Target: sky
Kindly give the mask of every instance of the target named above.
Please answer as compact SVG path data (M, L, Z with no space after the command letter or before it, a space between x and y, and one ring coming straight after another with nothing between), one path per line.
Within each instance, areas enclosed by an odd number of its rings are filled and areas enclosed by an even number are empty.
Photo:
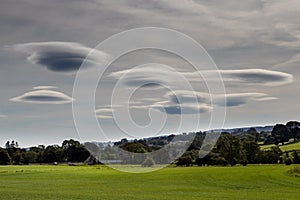
M299 109L300 51L300 2L296 0L228 0L224 1L210 0L123 0L119 1L103 0L53 0L49 1L29 0L18 1L14 0L2 0L0 10L0 104L0 147L10 140L18 141L22 147L40 144L59 144L65 139L73 138L82 141L114 141L123 138L139 138L181 132L196 131L194 117L200 114L199 129L206 129L213 109L226 108L225 126L209 128L224 128L282 123L292 120L299 120ZM207 60L210 56L214 62L202 62L204 76L209 76L217 71L223 78L225 93L210 93L205 82L192 65L182 58L169 52L155 49L143 49L130 52L114 60L101 78L95 92L94 114L103 132L94 129L90 122L81 121L85 126L85 133L78 132L73 117L72 104L77 101L79 112L86 110L84 104L73 96L74 82L79 70L91 76L95 75L94 66L104 69L103 65L114 56L111 52L93 48L115 34L132 29L145 27L157 27L175 30L192 38L206 50L200 54L187 50L192 57ZM128 104L132 120L122 115L126 103L124 98L132 88L136 88ZM168 42L177 48L187 48L180 41L170 39ZM181 87L187 83L179 81L182 76L191 84L193 90ZM116 101L111 105L115 85L118 85ZM215 63L217 70L209 70L204 67ZM151 35L154 43L160 43L159 36ZM128 41L119 45L121 49L135 41ZM189 121L179 128L182 117ZM87 69L80 67L84 62ZM95 53L86 58L92 50ZM221 100L226 97L226 104ZM81 87L90 88L88 84ZM212 106L211 97L215 100ZM115 122L115 114L119 120ZM151 36L146 32L145 37ZM136 126L131 126L132 121Z

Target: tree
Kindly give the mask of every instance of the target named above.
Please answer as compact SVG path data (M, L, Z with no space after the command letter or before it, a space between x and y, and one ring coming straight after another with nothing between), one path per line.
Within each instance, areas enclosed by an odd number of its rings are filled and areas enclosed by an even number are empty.
M57 145L49 145L51 146L47 146L44 152L43 157L43 162L49 163L58 162L64 161L62 159L63 155L63 151L62 148Z
M201 159L196 159L196 162L198 166L205 165L218 165L225 166L229 164L227 160L219 153L216 153L210 152L208 155Z
M201 157L196 158L195 163L199 166L203 166L208 165L210 160L211 156L212 153L210 152L209 154L202 158L199 158Z
M181 156L178 160L176 164L178 166L187 166L187 167L192 165L193 161L190 155L183 155L185 156Z
M284 142L288 142L291 137L291 133L288 127L282 124L276 124L273 129L272 132L272 136L275 140L275 144L278 145L276 144L282 143L283 146L284 144Z
M231 135L225 134L227 135L221 135L221 136L218 140L216 146L216 151L220 153L228 162L232 166L238 163L243 160L245 155L243 151L241 142L239 138L237 136Z
M259 139L259 134L256 130L256 129L252 127L253 128L248 129L247 134L249 134L252 138L253 136L253 138L255 141L256 143Z
M259 163L264 164L279 164L277 163L281 160L282 152L278 146L274 146L276 147L272 147L271 150L265 151L261 151L258 156Z
M24 160L24 163L28 164L29 163L36 163L38 158L38 154L39 155L37 152L33 151L29 150L31 151L24 152L23 156Z
M23 164L23 160L24 162L23 157L23 156L21 152L17 151L16 151L13 156L13 164L15 165L19 165Z
M294 162L293 161L290 157L287 151L285 154L285 155L284 159L285 157L284 162L286 165L290 165Z
M297 140L300 139L300 122L294 121L290 121L288 122L287 122L286 126L288 127L293 137L295 142Z
M11 159L8 153L5 149L0 148L0 165L9 165L11 163Z
M143 153L151 151L151 150L147 145L139 143L140 142L129 142L124 144L120 147L124 150L129 152L138 153Z
M255 164L258 163L258 159L257 158L260 152L260 147L258 143L252 140L246 139L242 141L243 150L244 150L247 162L251 164Z
M64 152L64 159L69 162L84 162L90 155L89 151L82 145L81 145L79 141L76 141L72 139L68 140L64 140L62 144L62 148Z
M5 148L8 149L10 148L10 142L8 140L5 145Z
M300 164L300 157L297 151L295 149L292 154L293 158L294 164Z
M28 156L30 157L31 157L31 161L28 162L30 162L34 159L30 156L34 156L33 157L35 156L32 154L36 153L36 155L35 162L38 163L43 163L44 161L44 156L45 146L43 145L38 145L37 147L33 146L35 147L30 147L30 151L28 152L32 152L31 155L29 155L27 156L25 153L25 161L26 159L26 155L28 159L28 157Z

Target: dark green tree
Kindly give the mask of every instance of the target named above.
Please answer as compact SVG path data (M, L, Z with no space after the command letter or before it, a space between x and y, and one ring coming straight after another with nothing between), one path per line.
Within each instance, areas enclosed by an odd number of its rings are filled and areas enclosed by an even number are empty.
M63 152L62 148L57 145L49 145L51 146L47 146L43 154L43 162L48 163L58 162L62 162L63 161L62 157L63 159Z
M13 164L15 165L19 165L24 164L24 161L22 153L18 151L16 151L13 155Z
M286 126L288 127L293 137L295 142L297 140L300 139L300 122L296 121L290 121L288 122L287 122Z
M25 152L23 153L24 163L28 164L29 163L36 163L38 162L37 158L38 160L38 153L34 151L30 151L32 150Z
M89 151L82 145L81 145L79 141L76 141L72 139L68 140L63 141L62 146L62 148L64 152L64 158L69 162L82 162L86 160L90 155Z
M254 139L254 140L256 143L259 139L259 134L256 130L256 129L252 127L253 128L248 129L247 134Z
M295 165L296 164L300 164L300 157L297 151L295 149L292 154L293 160Z
M249 139L244 139L242 142L242 147L244 151L246 158L245 162L246 161L251 164L255 164L259 162L258 157L258 156L260 153L260 147L258 143L253 140Z
M280 143L282 143L283 146L284 144L284 142L288 142L291 137L291 133L288 127L282 124L276 124L273 129L272 132L272 137L274 138L276 146L277 145Z
M11 163L11 159L8 153L5 149L0 148L0 165L9 165Z
M264 164L279 164L277 163L282 162L282 152L278 146L274 146L276 147L272 147L271 150L263 151L260 152L258 156L259 163Z
M187 166L187 167L192 165L193 163L193 161L190 155L184 155L182 156L177 160L176 165L179 166Z
M232 166L239 163L246 158L242 148L242 144L240 139L237 136L226 134L223 135L221 135L218 140L216 146L216 151L222 155L228 162Z

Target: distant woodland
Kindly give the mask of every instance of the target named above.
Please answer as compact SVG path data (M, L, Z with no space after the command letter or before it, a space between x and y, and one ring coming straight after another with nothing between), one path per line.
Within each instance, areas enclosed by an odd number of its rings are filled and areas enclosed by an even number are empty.
M291 121L285 124L277 124L269 131L262 131L258 132L255 128L241 128L230 131L223 131L217 142L205 157L199 157L199 153L204 139L208 132L184 133L182 137L190 134L194 134L194 140L183 155L172 163L177 166L187 166L196 165L200 166L217 165L225 166L229 165L233 166L237 164L243 165L252 164L300 164L300 123L296 121ZM101 163L85 146L78 141L71 139L63 141L61 145L51 145L47 146L41 145L25 148L20 148L17 141L7 141L4 148L0 148L0 165L9 165L44 164L54 164L67 163L71 165L79 163L94 164ZM148 138L137 140L129 140L125 138L120 141L104 146L105 152L101 157L103 159L112 160L117 159L115 148L119 148L129 152L142 153L138 156L125 157L117 161L121 164L131 164L142 163L142 166L150 167L156 164L164 164L169 163L171 159L167 154L158 158L147 157L147 153L154 152L169 143L174 139L175 135L168 135ZM284 145L297 144L299 143L298 147L284 151L279 148ZM266 146L269 148L261 148Z

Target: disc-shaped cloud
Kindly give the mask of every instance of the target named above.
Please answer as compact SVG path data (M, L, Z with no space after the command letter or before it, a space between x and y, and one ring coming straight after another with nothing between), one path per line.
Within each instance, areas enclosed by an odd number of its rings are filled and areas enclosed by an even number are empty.
M135 68L111 73L109 76L118 79L122 78L126 86L133 87L143 85L148 88L151 87L151 88L166 84L167 85L172 84L183 84L177 79L179 73L181 75L191 82L209 81L218 80L219 77L214 77L216 74L216 72L221 74L223 81L229 85L242 86L252 85L269 86L276 86L288 84L293 82L293 75L286 73L277 71L262 69L249 69L227 70L210 71L204 70L205 71L183 72L166 70L162 68L160 68L159 64L155 64L151 65L148 65L142 68Z
M225 81L231 82L234 84L244 84L255 85L276 86L283 85L294 82L293 81L293 75L286 73L277 71L261 69L244 69L240 70L220 70L220 72L222 76Z
M112 113L114 109L106 107L102 107L104 108L99 108L95 110L96 116L98 119L111 119L112 117Z
M100 66L110 57L107 53L91 49L93 48L86 47L78 43L62 42L41 42L39 43L30 43L18 44L13 46L14 49L28 54L27 60L34 64L38 64L44 66L49 70L59 72L70 72L78 70L83 62L86 61L85 66ZM89 58L88 60L85 60L87 55L93 50L93 54Z
M29 103L48 104L64 104L69 103L73 101L73 98L72 98L65 94L61 92L50 90L43 89L41 90L36 90L25 93L22 95L10 99L10 101L16 102Z
M206 113L211 111L211 107L209 105L203 104L177 104L173 104L169 102L166 102L162 104L160 103L157 104L152 106L152 108L156 109L162 112L164 112L171 115L191 114Z
M114 72L108 76L117 79L122 79L122 83L129 87L134 87L153 88L160 87L164 85L169 85L172 81L174 79L178 77L175 71L167 70L169 69L165 67L165 65L153 63L155 64L150 63L141 67L138 67L130 69Z
M37 90L46 90L57 89L57 87L53 86L35 86L37 87L33 87L32 89Z
M153 107L161 111L161 112L165 112L169 114L187 114L202 113L209 112L213 106L219 106L236 107L241 106L246 104L250 101L268 101L278 99L275 97L269 96L264 93L244 93L222 94L211 94L199 92L178 90L176 91L168 92L165 96L168 100L156 103ZM211 105L211 99L212 95L215 101L215 105ZM226 98L226 104L223 103L223 98Z

